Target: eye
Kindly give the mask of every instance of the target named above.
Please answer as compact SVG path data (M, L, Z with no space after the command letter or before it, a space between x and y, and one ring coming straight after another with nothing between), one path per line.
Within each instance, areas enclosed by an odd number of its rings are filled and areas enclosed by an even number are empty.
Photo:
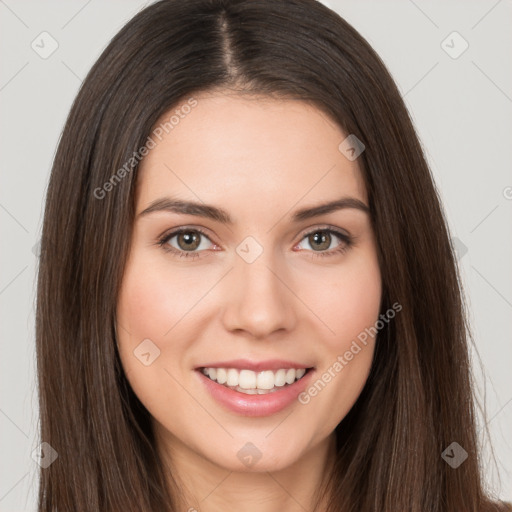
M171 252L173 256L182 257L190 257L194 258L199 257L201 252L210 249L218 249L218 246L212 242L205 232L198 228L192 228L182 227L164 235L157 243L167 252ZM301 242L295 246L301 250L307 249L313 257L322 256L332 256L336 254L343 253L349 249L353 243L353 237L331 228L319 228L305 234ZM303 247L304 242L311 248Z
M327 256L344 252L350 248L353 242L351 237L348 235L333 229L322 228L305 234L303 239L296 247L301 249L308 248L303 246L304 242L312 249L312 251L319 254L313 254L313 256Z
M157 242L166 250L182 257L197 257L199 256L198 252L211 248L212 245L215 246L204 232L196 228L180 228L165 235Z

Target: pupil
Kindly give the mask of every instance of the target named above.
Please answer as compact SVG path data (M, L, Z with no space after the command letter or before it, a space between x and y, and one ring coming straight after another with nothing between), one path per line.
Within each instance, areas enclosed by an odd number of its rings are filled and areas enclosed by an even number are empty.
M199 236L194 232L183 232L178 237L178 243L182 249L183 248L191 250L196 249L199 245ZM325 232L321 231L309 236L309 239L311 244L315 250L324 250L329 248L330 244L330 235ZM315 249L314 245L317 245L317 249Z
M330 236L327 232L319 231L310 236L310 242L313 248L315 244L319 244L320 245L319 250L324 249L328 249L330 245Z
M186 250L191 250L196 249L199 245L199 236L194 232L187 232L181 233L178 237L178 243L180 247ZM181 243L184 242L184 244Z

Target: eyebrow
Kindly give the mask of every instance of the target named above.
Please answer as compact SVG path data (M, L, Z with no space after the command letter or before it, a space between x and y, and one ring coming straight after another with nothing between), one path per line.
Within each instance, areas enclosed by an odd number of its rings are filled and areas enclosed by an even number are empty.
M217 221L223 224L232 225L233 221L228 213L224 209L211 205L190 201L177 200L166 197L152 201L148 207L138 214L138 218L156 212L160 212L164 211L207 218ZM292 217L292 222L299 222L336 211L344 209L356 209L368 214L370 213L369 207L359 199L351 197L344 197L337 200L297 210Z

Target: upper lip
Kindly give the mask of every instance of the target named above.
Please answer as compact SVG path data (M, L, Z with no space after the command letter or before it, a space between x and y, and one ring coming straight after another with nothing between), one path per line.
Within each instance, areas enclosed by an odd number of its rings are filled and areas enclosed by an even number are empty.
M223 361L218 361L201 365L195 368L197 369L206 368L232 368L241 370L246 369L257 372L267 370L290 369L290 368L299 369L303 368L307 369L313 366L297 362L286 360L280 360L276 359L260 361L253 361L246 359L235 359L237 360Z

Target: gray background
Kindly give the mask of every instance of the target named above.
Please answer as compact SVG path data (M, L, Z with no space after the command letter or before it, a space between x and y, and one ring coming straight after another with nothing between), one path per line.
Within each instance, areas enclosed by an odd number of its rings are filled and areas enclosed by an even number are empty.
M386 63L402 92L423 143L440 191L456 245L476 342L471 349L480 400L486 410L478 424L490 426L491 440L481 432L486 476L492 490L501 497L512 500L512 385L511 315L512 311L512 175L511 170L512 114L512 4L510 0L474 1L332 1L326 2L366 37ZM34 302L36 265L35 248L40 235L44 196L54 153L67 113L83 78L112 36L148 2L132 0L0 1L1 68L0 73L1 142L0 233L2 256L0 267L0 291L2 356L0 360L0 511L35 511L38 466L30 456L39 442L37 435L37 397L34 373ZM31 47L33 41L48 51L51 39L40 40L45 30L58 44L57 50L45 60ZM470 45L465 52L453 59L464 47L464 39ZM494 447L497 466L492 462L491 443ZM450 34L456 30L463 39Z

